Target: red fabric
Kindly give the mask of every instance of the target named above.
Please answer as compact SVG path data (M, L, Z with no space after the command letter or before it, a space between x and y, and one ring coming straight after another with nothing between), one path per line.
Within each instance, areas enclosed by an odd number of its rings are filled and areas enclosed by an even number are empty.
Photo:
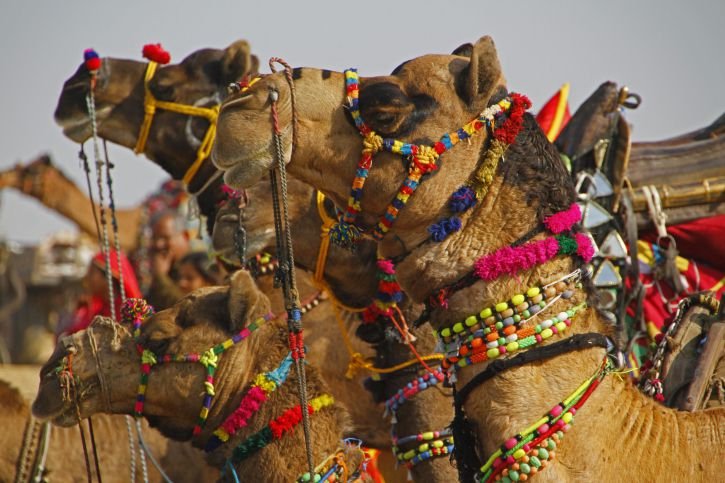
M667 231L675 238L677 248L681 256L706 263L720 271L725 272L725 233L725 215L717 215L677 225L667 226ZM657 237L656 232L649 232L640 234L640 238L650 242L655 242Z
M665 282L655 282L651 267L639 260L641 282L647 287L643 304L644 322L652 322L659 330L663 327L676 308L677 304L687 293L676 294L670 284ZM722 284L717 288L718 283L725 278L725 271L713 267L694 259L688 259L688 264L685 270L680 272L683 279L688 293L714 289L717 297L721 297L725 288ZM634 315L634 306L629 306L628 311L629 315Z
M554 119L561 94L561 91L557 91L557 93L548 100L544 105L536 116L536 120L544 132L547 133L550 129ZM568 104L567 104L560 128L559 132L554 133L554 140L556 138L566 125L571 118L571 115Z
M70 334L86 329L97 315L111 317L110 303L107 299L96 296L90 296L79 302L68 328L64 330L64 333ZM123 282L126 298L142 298L142 296L135 274L130 263L124 254L121 252L121 271L123 275ZM118 259L117 253L114 249L110 251L112 277L117 281L119 280ZM104 254L100 252L93 257L91 264L105 272L106 263ZM120 313L121 303L120 291L116 290L114 296L115 314L113 314L114 318L118 319Z

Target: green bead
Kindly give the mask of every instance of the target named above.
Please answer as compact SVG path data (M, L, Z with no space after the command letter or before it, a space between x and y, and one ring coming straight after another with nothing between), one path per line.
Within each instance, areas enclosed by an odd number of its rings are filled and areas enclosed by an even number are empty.
M556 449L556 445L555 441L551 438L549 438L548 441L548 447L549 451L553 451Z
M538 451L538 457L542 460L548 460L549 458L549 454L547 450L543 448L539 448Z
M537 324L535 328L536 333L539 334L540 334L542 330L541 326Z
M533 467L538 469L541 465L541 462L537 456L531 456L529 462Z
M512 480L508 477L510 476L502 476L501 480L499 480L503 483L512 483Z
M454 324L453 328L453 332L457 334L463 332L464 328L463 324L461 322L457 322L459 323Z
M503 346L507 343L506 342L505 338L502 337L497 340L499 346Z
M489 359L493 359L498 357L500 354L499 349L497 348L487 349L487 355Z
M519 323L521 320L521 316L519 314L515 314L513 317L515 323Z
M321 475L317 474L316 474L314 478L314 482L316 483L321 481L322 477Z
M499 330L503 328L503 323L501 321L497 321L495 325L496 329L500 329Z
M486 335L490 333L491 331L492 330L488 327L485 327L483 330Z
M311 477L309 472L305 473L304 473L301 478L302 481L306 482L311 480Z
M523 294L517 294L513 296L511 300L512 304L515 306L522 304L525 300L525 298Z
M510 470L508 475L511 480L514 481L519 481L519 479L520 477L518 472L514 470Z
M440 335L443 337L449 337L451 336L451 332L450 328L445 328L441 330Z
M492 315L492 311L491 308L485 308L479 314L482 319L484 319L491 316Z
M508 307L508 305L506 302L496 303L495 308L496 312L501 312L505 311Z
M525 474L529 474L531 470L531 467L526 463L521 463L520 466L520 471Z
M521 316L526 319L530 317L531 315L530 311L527 309L521 313Z
M470 327L478 323L478 320L476 316L470 316L465 319L465 325L468 327Z
M576 311L572 310L567 310L567 312L566 312L569 318L573 317L576 313Z

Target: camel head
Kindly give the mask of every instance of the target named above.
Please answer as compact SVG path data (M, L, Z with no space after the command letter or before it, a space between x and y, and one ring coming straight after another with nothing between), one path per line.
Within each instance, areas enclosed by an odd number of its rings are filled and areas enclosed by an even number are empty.
M228 84L256 72L258 63L247 42L240 40L223 49L201 49L194 52L177 64L159 66L149 84L149 90L157 100L201 107L217 106L226 94ZM135 147L144 115L144 79L148 63L142 61L111 58L103 58L97 76L97 82L94 93L99 137L132 149ZM154 116L144 153L176 179L180 179L195 159L197 149L209 126L208 120L159 109ZM83 63L64 84L55 112L55 119L67 137L76 142L82 143L92 135L90 119L86 100L90 87L90 74Z
M245 258L252 256L264 250L273 251L275 240L273 205L269 177L266 176L253 186L231 195L231 199L218 210L214 225L212 239L215 252L229 264L241 266L239 258L239 244L244 243ZM308 245L313 243L315 251L319 243L319 216L317 216L314 188L295 179L288 179L288 193L290 213L290 220L293 225L293 233L296 240L303 236ZM238 232L240 225L244 231L244 242L240 239Z
M98 412L132 414L140 379L141 358L136 344L154 353L159 360L165 354L201 354L232 336L269 311L269 301L257 288L249 275L242 271L233 276L230 287L216 287L200 289L187 296L171 308L152 315L142 323L139 338L135 341L130 332L131 328L100 317L86 330L62 339L52 357L41 369L39 392L33 404L33 414L62 426L77 424L78 418L86 418ZM151 366L142 414L169 436L179 439L190 439L204 399L205 370L199 362L170 362ZM224 405L246 384L251 364L249 358L255 344L253 333L250 338L220 354L215 379L216 396L212 400L209 423L225 410Z
M325 70L303 68L293 70L295 102L293 106L291 89L283 72L265 76L247 91L230 96L222 105L212 159L219 168L225 170L225 182L234 186L250 186L276 163L271 117L272 99L276 97L284 161L292 175L320 189L342 208L346 205L363 145L361 137L346 109L345 75ZM456 130L477 116L485 107L505 94L504 79L493 41L490 37L483 37L474 45L466 44L449 55L426 55L403 63L388 76L360 78L359 106L362 117L369 127L383 137L418 144L432 145L444 134ZM471 138L471 143L461 143L441 156L440 167L416 192L415 199L402 211L395 227L425 231L426 221L435 217L447 196L466 180L475 167L485 135ZM398 154L379 152L374 157L362 198L361 224L370 227L384 211L407 174L407 165ZM298 122L292 130L293 109Z

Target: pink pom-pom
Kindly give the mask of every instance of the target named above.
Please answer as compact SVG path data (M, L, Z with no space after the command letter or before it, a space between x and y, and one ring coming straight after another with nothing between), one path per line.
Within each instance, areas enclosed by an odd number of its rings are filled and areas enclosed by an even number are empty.
M594 249L592 245L591 240L588 236L582 233L574 233L574 238L577 243L577 255L581 257L585 262L589 262L593 258L594 254Z
M388 259L381 259L377 261L377 265L379 269L385 273L390 274L395 274L395 269L394 265L392 261Z
M143 57L153 62L163 65L169 63L171 58L169 53L159 44L147 44L143 46L142 53Z
M558 234L571 229L573 225L581 220L581 212L579 206L574 202L567 210L551 215L544 220L544 224L548 230L555 234Z

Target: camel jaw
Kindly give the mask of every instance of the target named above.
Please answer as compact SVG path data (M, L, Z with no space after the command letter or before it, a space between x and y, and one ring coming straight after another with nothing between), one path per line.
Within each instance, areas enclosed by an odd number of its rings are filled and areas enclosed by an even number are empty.
M42 421L50 421L59 426L65 427L69 427L78 423L78 419L73 408L71 401L65 401L62 396L63 392L59 378L47 374L41 381L39 389L31 408L33 416Z

